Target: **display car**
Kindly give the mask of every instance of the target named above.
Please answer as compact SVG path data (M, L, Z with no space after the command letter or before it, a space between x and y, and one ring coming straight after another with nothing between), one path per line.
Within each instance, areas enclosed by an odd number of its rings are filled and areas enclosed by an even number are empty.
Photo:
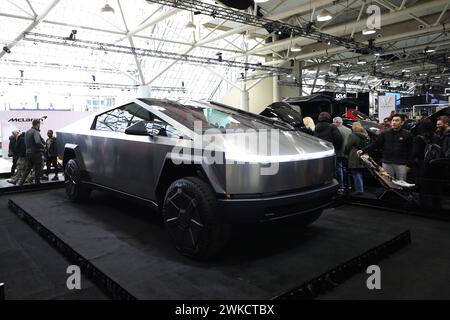
M241 223L253 223L292 218L306 224L312 223L331 202L337 188L334 178L334 149L329 143L297 131L287 124L214 102L200 101L173 102L169 100L147 99L135 99L129 103L91 115L62 129L57 132L60 156L63 161L66 195L73 201L87 200L92 189L97 189L144 201L159 209L167 231L176 248L183 254L196 258L207 258L217 255L225 246L230 236L231 225ZM248 148L245 143L229 143L234 139L245 138L247 131L259 133L277 132L278 152L269 154L261 148ZM206 161L200 156L209 152L221 161ZM255 144L261 146L260 135ZM277 169L268 174L270 167Z
M261 115L284 122L292 126L297 130L306 132L303 122L303 115L301 110L296 110L287 102L277 102L270 105L259 114ZM377 137L384 129L382 125L369 120L368 116L356 110L352 110L342 116L344 126L351 128L354 121L359 121L363 127L367 132L372 140L376 139ZM351 114L351 118L347 116Z
M444 116L450 117L450 107L444 107L446 108L442 108L436 112L424 118L431 120L435 126L437 122L439 117ZM417 124L420 122L416 121L411 127L411 131L414 135L418 135L418 128Z

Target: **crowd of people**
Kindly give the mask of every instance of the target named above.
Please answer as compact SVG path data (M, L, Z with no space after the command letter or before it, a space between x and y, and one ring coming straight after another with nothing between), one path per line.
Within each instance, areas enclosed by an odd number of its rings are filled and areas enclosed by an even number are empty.
M353 187L356 194L360 194L364 192L363 170L365 166L360 158L361 155L366 153L370 155L377 151L381 151L382 169L395 179L405 181L410 180L426 189L437 174L430 164L432 160L441 159L450 159L450 135L449 116L440 116L436 125L429 119L424 119L418 122L417 126L416 135L412 134L405 124L406 116L392 112L390 116L383 120L384 130L373 141L359 121L353 122L351 129L343 125L343 119L339 117L332 118L326 111L319 114L317 125L309 116L303 119L305 128L304 132L310 132L315 136L333 143L336 154L336 172L335 176L339 184L339 192L343 193L348 186L346 176L351 176L353 180Z
M382 154L381 160L383 169L391 176L396 179L406 181L408 178L425 189L433 190L432 177L440 174L430 166L431 161L441 158L450 160L450 130L449 117L443 116L438 118L436 125L429 119L424 119L418 122L415 136L405 126L406 116L392 112L390 116L383 120L384 129L373 142L359 121L353 122L351 129L345 126L341 117L332 118L326 111L319 114L317 125L310 116L303 118L304 127L303 131L329 142L333 144L336 154L336 178L339 184L339 192L343 193L348 186L347 176L352 176L355 193L360 194L364 192L363 170L365 166L359 156L366 153L370 155L377 150L381 150ZM54 174L53 181L58 180L57 146L56 139L52 130L48 130L46 141L40 135L41 119L34 119L31 127L26 133L14 129L10 138L9 155L13 160L11 171L11 177L7 182L17 185L22 185L27 182L39 184L42 178L47 180L52 170ZM45 162L47 176L41 177Z
M57 147L56 138L52 130L48 130L46 140L43 139L40 132L41 124L41 119L33 119L31 128L25 132L21 132L18 130L13 130L9 142L9 149L8 156L14 160L11 169L11 178L7 181L12 184L21 186L25 183L31 183L40 184L42 179L49 179L52 170L54 174L53 181L59 180L58 174ZM45 161L46 167L46 176L42 176Z

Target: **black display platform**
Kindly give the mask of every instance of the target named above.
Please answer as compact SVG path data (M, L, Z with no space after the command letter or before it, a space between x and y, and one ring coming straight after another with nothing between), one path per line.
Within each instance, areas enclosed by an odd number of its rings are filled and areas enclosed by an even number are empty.
M170 244L158 215L149 208L104 194L94 192L91 200L84 204L74 204L65 199L64 190L50 191L8 196L13 202L62 243L89 262L92 274L103 273L112 284L124 290L123 297L142 299L268 299L281 294L390 239L402 232L404 228L383 223L368 209L342 207L327 210L318 221L306 229L291 223L274 223L238 228L228 249L220 258L212 262L195 262L178 254Z
M18 193L38 191L42 190L55 189L64 187L64 180L54 181L42 181L40 185L30 184L25 184L21 186L14 185L7 182L6 179L0 179L0 196L2 195ZM64 179L61 176L60 179Z

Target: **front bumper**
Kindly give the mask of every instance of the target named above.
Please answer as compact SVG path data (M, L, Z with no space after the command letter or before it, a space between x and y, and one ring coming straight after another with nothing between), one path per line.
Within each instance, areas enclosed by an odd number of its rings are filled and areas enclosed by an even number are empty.
M246 223L259 222L282 219L297 215L307 214L314 211L323 209L331 204L338 188L337 180L333 180L332 182L323 186L299 192L272 196L236 199L218 199L219 207L222 213L224 220L231 223Z

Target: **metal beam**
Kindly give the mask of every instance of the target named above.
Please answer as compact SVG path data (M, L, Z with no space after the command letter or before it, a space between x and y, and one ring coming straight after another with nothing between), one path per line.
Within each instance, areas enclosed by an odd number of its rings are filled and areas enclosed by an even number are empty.
M78 25L61 22L45 20L41 22L47 25L69 27L75 29L79 29L84 30L104 33L114 35L121 36L126 40L126 32L117 31L97 28L82 25ZM166 42L171 43L188 46L190 47L193 43L180 41L179 39L176 40L160 38L148 36L144 36L136 34L134 37L135 38L160 42ZM22 20L27 21L34 21L34 19L29 17L22 16L6 13L0 13L0 17L4 17ZM207 49L220 51L234 53L238 53L238 51L225 48L221 48L209 46L201 46L197 45L197 47L201 47Z
M227 79L221 74L213 69L205 66L203 66L203 68L210 72L233 87L237 89L241 92L243 91L241 87L231 81Z
M26 0L27 3L35 18L36 16L37 18L37 14L34 9L30 2L30 0Z
M375 2L376 2L392 12L396 11L396 7L394 5L390 4L387 3L381 0L375 0Z
M12 42L8 44L8 48L11 49L20 41L24 38L24 34L29 32L33 30L40 23L41 23L50 12L61 0L53 0L48 7L46 7L42 13L38 16L36 18L26 29L15 38ZM6 53L7 52L1 50L0 55L0 60Z
M442 26L436 26L434 27L414 30L403 33L394 34L390 36L385 36L378 40L377 44L380 45L392 42L393 41L403 40L409 38L426 35L427 34L433 34L438 32L442 32ZM344 52L348 51L339 47L334 47L332 48L328 48L324 50L319 50L315 52L306 53L302 53L288 59L302 60L306 60L318 57L323 57L325 56ZM266 65L278 64L282 62L282 60L271 62L267 62Z
M433 14L429 11L440 12L442 7L448 3L448 0L435 0L419 4L405 9L401 11L392 12L383 15L383 22L384 26L410 20L409 13L414 13L423 14L425 11L428 14ZM328 28L322 31L328 34L342 34L342 32L346 30L348 31L354 28L359 31L366 27L366 21L359 21L348 24L346 23ZM290 43L291 39L284 39L255 49L248 52L250 54L262 53L266 54L270 52L270 50L279 51L287 49ZM305 39L304 37L296 37L292 39L292 41L302 46L303 46L317 42L309 39Z
M39 43L43 43L84 49L95 50L105 52L111 52L123 54L135 54L139 56L155 57L156 58L170 60L181 60L187 63L195 64L214 65L218 65L233 68L256 70L279 73L291 73L291 69L269 66L257 63L243 63L238 61L222 59L216 58L218 57L198 56L156 50L141 48L133 48L126 46L115 44L77 39L74 41L68 41L67 38L53 35L34 33L29 32L24 35L24 40Z
M257 85L264 79L262 78L260 79L258 79L252 83L252 84L247 87L248 92L249 91L255 87Z
M18 1L14 2L11 0L5 0L15 7L27 15L33 18L34 20L35 16L34 15L23 8L17 4L17 2Z
M144 23L140 25L136 28L127 32L126 37L130 38L134 36L140 32L143 31L151 26L163 21L168 18L180 12L180 10L175 8L171 9L152 19L151 19Z
M320 25L319 30L321 30L325 28L328 25L334 22L337 18L341 16L341 15L348 14L348 13L347 9L356 2L360 0L354 0L344 6L346 7L333 15L332 19L329 20ZM364 7L364 3L363 1L363 5Z
M127 71L123 70L117 66L110 62L106 59L97 54L97 57L105 63L109 65L111 67L118 71L129 78L134 82L136 83L140 83L141 81L133 76L129 73Z
M284 12L272 15L267 16L268 19L275 20L280 20L296 15L302 15L312 11L311 10L324 8L336 2L332 0L315 0L314 5L312 9L310 4L303 4ZM197 45L205 45L209 43L217 41L234 34L240 33L244 33L248 31L259 29L252 26L245 25L241 27L231 29L222 33L218 36L210 38L203 39L197 42Z
M450 2L447 2L447 3L443 9L441 13L433 25L433 26L437 26L440 22L442 18L446 12L449 6Z
M367 44L357 42L353 39L346 38L325 33L318 30L314 25L300 26L286 23L279 21L253 15L243 12L206 3L194 0L145 0L148 2L157 3L189 11L196 11L216 18L228 20L242 24L260 28L271 29L270 32L274 32L282 34L292 34L297 37L309 38L315 41L325 42L355 50L362 50L371 52L377 49Z
M137 69L139 74L140 82L143 86L145 83L145 79L141 64L136 53L135 48L134 42L132 36L129 36L128 39L130 44ZM128 30L129 31L125 16L122 8L120 0L117 0L117 2L121 15L124 25L125 29L129 34Z
M164 68L150 80L146 83L145 84L145 85L149 85L159 78L160 76L166 72L171 68L182 59L180 57L172 62L167 66ZM187 54L193 50L194 48L194 46L191 47L182 54Z

